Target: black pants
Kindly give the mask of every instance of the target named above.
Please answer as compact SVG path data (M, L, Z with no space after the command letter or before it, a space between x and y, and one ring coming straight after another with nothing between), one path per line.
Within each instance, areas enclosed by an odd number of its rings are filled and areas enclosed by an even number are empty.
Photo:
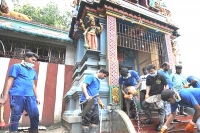
M142 109L144 110L144 108L142 104L145 99L146 91L147 90L141 90L140 93L140 104Z
M92 106L88 112L86 113L84 117L82 117L82 126L89 126L90 124L94 124L98 125L99 121L99 113L98 104L96 104L92 105ZM81 108L83 110L87 104L88 103L84 103Z

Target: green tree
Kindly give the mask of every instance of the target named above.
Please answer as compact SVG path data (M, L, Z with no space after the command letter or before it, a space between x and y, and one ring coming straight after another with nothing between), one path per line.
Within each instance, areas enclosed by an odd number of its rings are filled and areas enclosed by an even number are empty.
M69 20L71 20L71 15L69 11L65 10L64 13L60 12L60 11L57 4L54 2L49 2L51 3L47 3L44 7L35 7L28 3L25 4L17 8L15 8L15 11L22 13L31 17L33 20L34 21L44 24L52 26L63 29L68 29L69 27Z

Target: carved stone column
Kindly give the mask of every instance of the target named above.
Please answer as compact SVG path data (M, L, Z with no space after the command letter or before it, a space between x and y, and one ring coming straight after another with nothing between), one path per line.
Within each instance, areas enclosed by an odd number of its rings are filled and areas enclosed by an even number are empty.
M170 65L170 67L172 70L172 72L175 72L175 62L172 50L172 46L170 36L171 35L165 34L165 41L167 53L167 59L166 57L165 61L168 61Z
M107 52L108 68L110 73L109 80L109 85L111 86L118 85L119 71L119 69L117 57L117 35L116 18L112 16L109 16L108 14L107 19Z

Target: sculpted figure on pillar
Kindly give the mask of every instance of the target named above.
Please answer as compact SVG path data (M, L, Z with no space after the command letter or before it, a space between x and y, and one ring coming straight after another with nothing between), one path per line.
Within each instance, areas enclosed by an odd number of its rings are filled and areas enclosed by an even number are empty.
M103 26L100 22L99 25L100 26L96 26L95 22L95 18L92 16L90 16L88 22L88 26L89 24L88 28L85 29L85 27L82 20L79 21L79 24L83 31L84 31L83 36L84 34L84 40L85 42L84 46L86 49L97 50L98 48L97 35L101 34L103 29Z

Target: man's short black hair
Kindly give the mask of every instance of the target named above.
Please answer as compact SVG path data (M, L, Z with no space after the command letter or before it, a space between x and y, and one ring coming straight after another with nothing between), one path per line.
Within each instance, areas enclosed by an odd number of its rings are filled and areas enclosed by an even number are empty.
M123 77L126 77L128 74L128 69L126 68L121 68L120 73Z
M144 71L148 69L145 67L141 69L143 70L141 71Z
M147 69L148 71L152 69L156 69L156 66L153 64L149 64L147 67Z
M107 75L107 78L109 76L109 72L105 69L103 69L105 68L101 69L100 68L99 73L103 73Z
M164 62L161 66L162 69L163 67L168 65L169 63L168 62Z
M174 97L172 96L176 93L172 90L168 89L164 90L163 90L161 94L161 98L163 101L167 101L169 99Z
M29 57L35 57L37 60L39 57L36 53L32 52L27 52L25 55L25 57L31 58Z
M175 69L182 69L182 65L177 65L176 64Z

